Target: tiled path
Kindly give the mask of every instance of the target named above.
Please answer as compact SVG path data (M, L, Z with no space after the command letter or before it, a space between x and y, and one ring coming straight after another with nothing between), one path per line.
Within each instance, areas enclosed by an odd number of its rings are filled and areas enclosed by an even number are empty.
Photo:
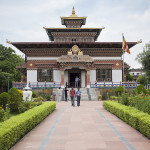
M102 102L98 101L81 101L81 107L71 107L70 102L57 102L57 109L50 115L39 125L29 133L20 141L11 149L13 150L128 150L126 149L135 150L150 150L150 141L141 134L123 122L115 116L105 110L102 105Z

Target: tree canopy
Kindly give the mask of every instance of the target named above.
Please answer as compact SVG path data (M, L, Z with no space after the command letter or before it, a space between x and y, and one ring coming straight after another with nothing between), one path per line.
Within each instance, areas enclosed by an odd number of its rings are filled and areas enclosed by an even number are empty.
M21 79L21 75L17 68L16 67L23 62L23 57L22 59L19 55L18 56L12 48L3 46L4 45L0 45L0 89L3 91L2 89L6 88L8 83L8 75L10 78L10 82L15 81L20 81Z
M143 49L143 52L139 54L138 55L136 59L137 59L139 63L141 63L144 70L149 77L150 79L150 42L146 44L145 45Z
M133 77L134 76L130 75L129 71L127 71L126 78L127 81L133 81Z

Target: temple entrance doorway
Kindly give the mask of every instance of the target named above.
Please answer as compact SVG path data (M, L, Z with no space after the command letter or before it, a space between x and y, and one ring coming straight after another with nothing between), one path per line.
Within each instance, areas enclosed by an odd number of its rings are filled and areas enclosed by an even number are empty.
M81 87L81 81L82 83L81 78L81 70L76 68L74 69L72 69L68 70L68 87L75 87L75 79L77 76L80 80L78 84L79 87Z

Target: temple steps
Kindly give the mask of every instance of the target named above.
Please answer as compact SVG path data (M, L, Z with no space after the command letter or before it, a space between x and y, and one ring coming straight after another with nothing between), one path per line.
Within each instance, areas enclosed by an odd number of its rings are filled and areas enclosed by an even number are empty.
M81 101L95 100L97 100L97 96L94 88L80 88L81 92L82 92L81 97ZM69 93L71 89L72 88L68 88L69 91L68 92L68 100L71 100L70 95ZM64 91L62 96L64 101L65 98L64 93ZM74 88L75 91L77 91L77 88Z

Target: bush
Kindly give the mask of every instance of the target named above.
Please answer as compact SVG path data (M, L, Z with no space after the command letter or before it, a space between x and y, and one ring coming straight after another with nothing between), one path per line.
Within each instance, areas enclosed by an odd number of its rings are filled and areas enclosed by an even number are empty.
M6 109L6 104L8 104L10 97L8 93L4 92L0 94L0 105L5 111Z
M138 82L143 85L145 86L147 82L146 76L145 75L141 75L137 78L137 82Z
M116 88L115 92L118 97L120 95L124 92L126 92L126 89L122 86L120 86Z
M113 101L105 101L103 104L104 108L117 116L124 121L130 125L134 128L136 129L149 138L150 138L150 115L149 115L146 113L140 111L135 108L123 105Z
M144 93L142 94L147 94L147 91L144 86L140 84L140 85L137 86L135 90L138 94Z
M4 108L3 110L1 106L0 109L0 122L5 120L5 111Z
M108 90L104 89L102 91L102 100L107 100L107 91Z
M128 99L129 95L124 93L123 92L120 99L118 99L118 102L124 105L129 105Z
M117 100L117 97L115 96L110 96L110 100Z
M19 108L19 113L22 113L28 110L34 108L32 107L38 106L42 104L42 101L37 102L29 101L22 101L19 105L18 110Z
M32 96L34 99L37 95L37 93L36 92L32 90Z
M9 93L10 97L9 105L10 111L11 112L19 112L18 108L20 103L21 103L22 99L22 97L18 90L15 88L11 88L8 93Z
M38 92L38 96L41 96L42 97L48 101L50 101L50 96L53 94L50 92L46 92L42 91L44 92Z
M7 150L11 148L17 141L30 131L53 111L56 107L56 103L54 102L46 102L41 105L37 107L33 107L35 108L29 110L22 114L12 117L11 118L7 120L2 123L1 122L0 135L0 150Z

